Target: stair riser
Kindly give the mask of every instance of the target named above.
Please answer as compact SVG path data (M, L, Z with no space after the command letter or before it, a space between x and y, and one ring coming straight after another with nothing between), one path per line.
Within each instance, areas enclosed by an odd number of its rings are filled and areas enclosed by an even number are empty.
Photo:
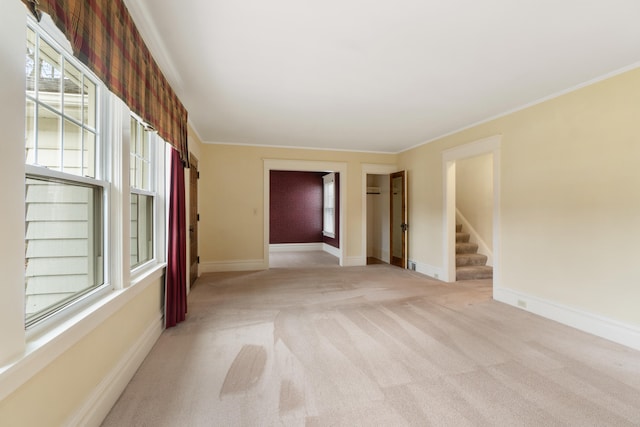
M491 272L457 272L456 276L456 280L473 280L488 279L492 279L493 277L493 273Z
M470 238L470 234L468 233L463 233L459 232L457 233L456 234L456 243L465 243L469 242Z
M456 267L465 266L482 266L486 265L487 260L487 256L479 254L458 254L456 257Z
M456 254L465 254L476 253L478 249L478 245L473 243L456 243Z
M456 269L456 280L463 280L486 279L491 279L493 276L493 268L490 266L468 266L464 267L460 267Z

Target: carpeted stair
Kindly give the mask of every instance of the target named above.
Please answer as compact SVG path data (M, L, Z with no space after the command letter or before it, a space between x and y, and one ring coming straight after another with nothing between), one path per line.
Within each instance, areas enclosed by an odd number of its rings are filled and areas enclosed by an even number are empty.
M474 243L469 242L470 234L462 231L462 225L457 223L456 228L456 280L489 279L493 277L493 271L492 267L486 265L487 260L487 256L482 254L477 253L478 245Z

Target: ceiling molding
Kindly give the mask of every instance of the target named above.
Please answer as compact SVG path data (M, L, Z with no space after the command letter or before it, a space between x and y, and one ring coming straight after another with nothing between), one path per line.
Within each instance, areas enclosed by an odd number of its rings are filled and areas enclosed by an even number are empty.
M180 93L183 85L181 76L162 40L160 33L154 23L148 18L150 14L144 2L133 0L123 0L134 22L144 41L158 65L176 93Z
M482 120L470 124L439 136L399 151L394 154L400 154L420 147L466 130L492 121L545 102L589 86L635 69L640 68L640 61L605 74L563 90L522 105Z
M263 148L286 149L311 150L320 151L348 152L357 153L377 154L392 155L399 154L394 152L388 151L379 151L363 150L351 149L329 148L321 147L299 146L274 145L264 144L237 143L229 142L214 142L208 141L203 144L214 145L226 145L237 146L254 147Z

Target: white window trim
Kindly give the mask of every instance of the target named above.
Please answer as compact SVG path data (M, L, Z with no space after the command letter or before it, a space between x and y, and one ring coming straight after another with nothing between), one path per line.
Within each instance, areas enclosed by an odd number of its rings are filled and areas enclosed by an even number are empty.
M336 198L335 187L335 174L333 172L323 176L323 228L322 232L323 236L331 238L335 238L335 224L336 220L335 203ZM333 188L333 206L329 207L332 209L332 230L328 230L326 227L327 224L325 220L326 218L327 207L326 206L327 199L325 193L325 189L328 184L331 184Z
M150 136L150 158L153 165L153 171L150 177L150 184L152 191L138 189L130 186L130 153L131 135L130 122L127 130L123 129L122 160L121 164L123 184L126 183L126 189L122 188L125 194L123 202L127 211L127 226L122 227L127 229L127 235L123 243L123 252L127 254L126 265L129 269L129 280L125 282L132 286L149 271L160 265L165 265L166 257L166 224L167 217L166 213L168 209L167 200L167 190L166 177L168 170L166 153L168 144L154 132ZM130 227L130 194L149 195L154 197L153 230L154 235L153 254L151 259L133 268L130 264ZM144 123L142 119L130 110L122 103L124 111L121 116L127 115L130 119L131 115L137 120Z
M44 334L58 325L63 323L86 308L106 297L114 288L108 267L113 246L108 238L109 230L110 188L110 179L113 175L110 172L111 147L105 143L108 131L114 124L107 120L107 112L105 106L112 96L97 76L83 64L73 56L68 42L60 30L55 27L50 18L43 19L45 25L36 22L31 16L27 16L25 31L29 27L33 29L39 37L61 52L65 59L79 69L96 84L96 116L95 131L97 148L95 152L95 160L96 178L66 173L38 165L25 164L25 178L29 176L37 178L60 180L102 188L103 226L102 234L103 238L103 283L74 299L60 308L44 315L25 328L25 338L29 341ZM60 113L63 120L70 120L75 123L84 126L80 122L70 117L63 115L64 107ZM67 43L60 43L63 39Z

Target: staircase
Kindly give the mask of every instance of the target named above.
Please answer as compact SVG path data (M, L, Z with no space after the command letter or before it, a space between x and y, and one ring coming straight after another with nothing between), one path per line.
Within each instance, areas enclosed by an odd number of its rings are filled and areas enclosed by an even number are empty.
M456 280L492 279L493 275L493 271L492 267L486 265L487 260L487 256L477 253L478 245L474 243L469 243L470 234L462 231L462 225L457 223L456 228Z

